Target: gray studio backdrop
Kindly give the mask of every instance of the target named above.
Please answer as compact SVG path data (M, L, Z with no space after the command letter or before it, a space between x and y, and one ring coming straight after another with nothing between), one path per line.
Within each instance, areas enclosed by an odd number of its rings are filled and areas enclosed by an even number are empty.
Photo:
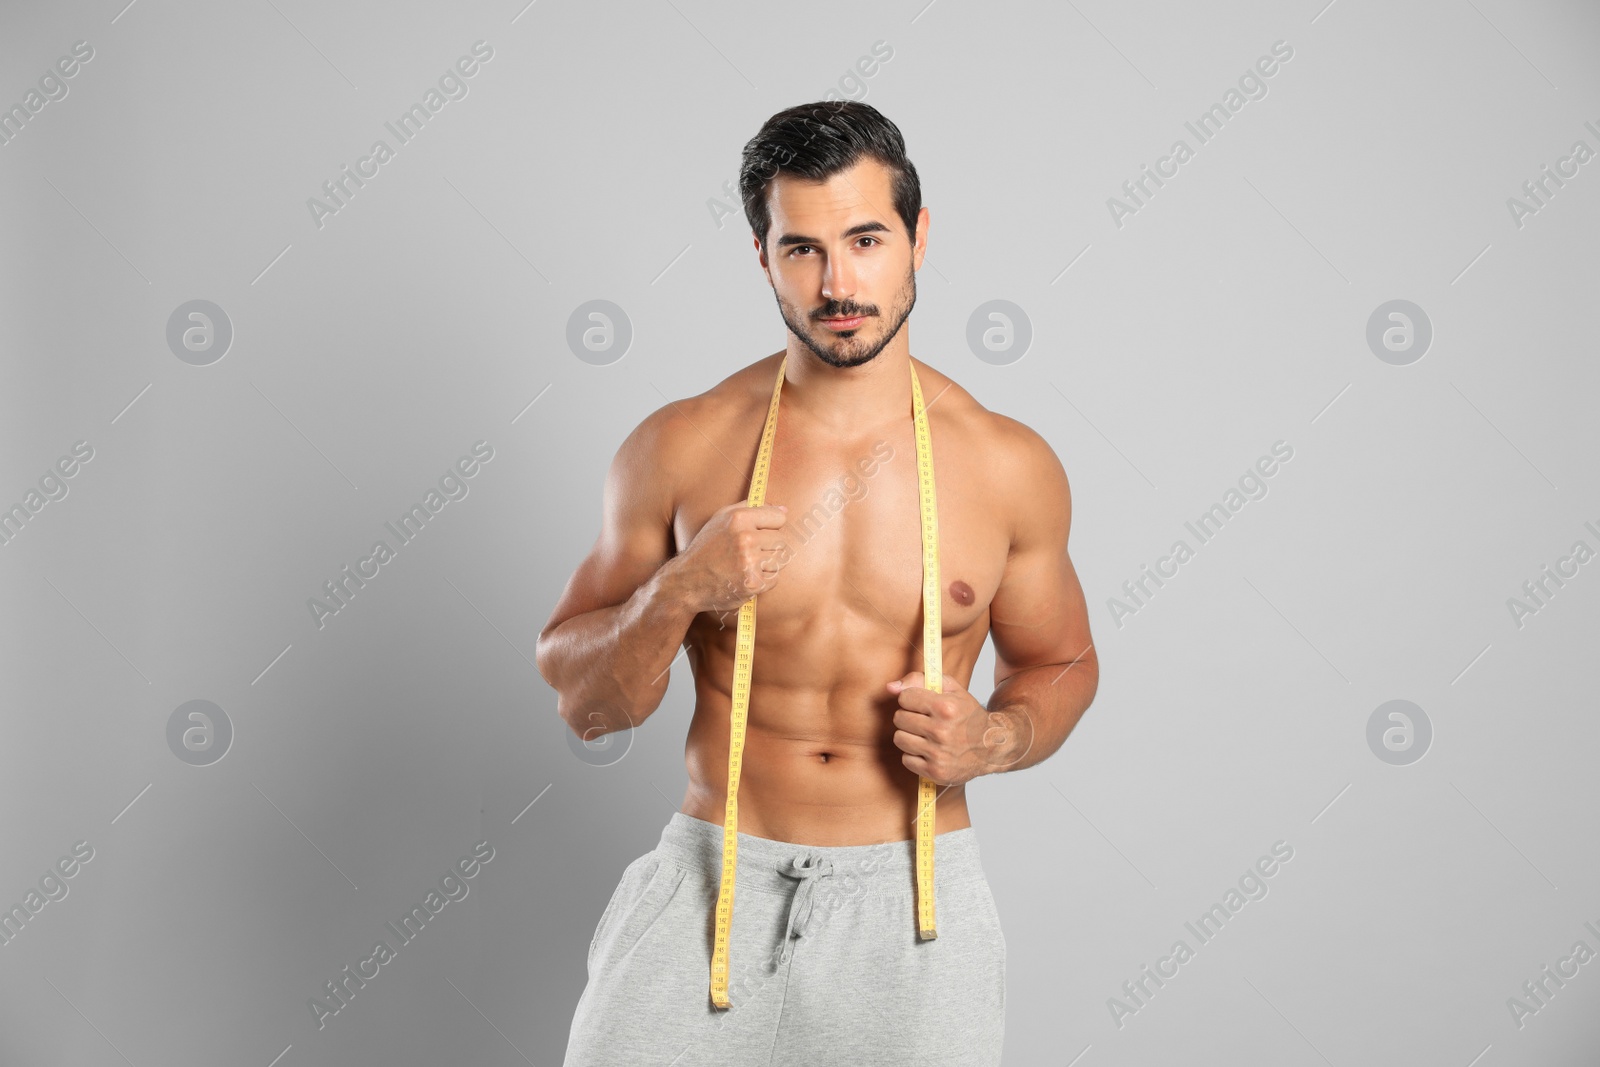
M599 526L602 478L618 443L651 410L706 388L785 340L734 195L740 146L773 110L831 94L875 103L904 130L933 216L912 351L1052 442L1075 489L1071 550L1087 592L1104 675L1095 704L1056 757L968 788L1009 945L1008 1064L1540 1065L1593 1063L1600 1039L1600 866L1595 847L1600 518L1594 324L1600 196L1600 14L1590 2L979 4L956 1L766 7L688 0L315 4L98 1L6 6L0 31L0 294L4 762L0 769L0 1063L98 1065L559 1064L590 938L625 863L649 849L681 799L692 686L681 660L660 713L605 754L576 749L533 662L536 634ZM992 690L992 651L972 688Z

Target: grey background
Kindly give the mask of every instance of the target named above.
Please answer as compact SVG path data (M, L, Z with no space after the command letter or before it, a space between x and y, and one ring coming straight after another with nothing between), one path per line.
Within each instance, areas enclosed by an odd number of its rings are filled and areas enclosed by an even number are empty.
M680 661L663 708L609 767L576 758L533 661L536 634L598 528L602 476L617 444L648 413L783 345L782 328L737 209L719 226L709 203L736 177L740 146L773 110L823 96L880 39L894 56L843 93L878 106L904 130L933 217L911 348L989 405L1038 429L1061 455L1075 490L1071 550L1087 593L1104 675L1096 702L1060 752L1039 767L973 782L970 803L1010 946L1007 1063L1580 1064L1600 1050L1600 962L1591 962L1519 1029L1506 1002L1600 923L1594 685L1600 563L1590 562L1519 628L1506 601L1600 523L1594 324L1600 162L1592 162L1519 228L1505 202L1600 123L1600 10L1577 2L984 4L951 1L755 8L731 3L197 3L6 4L0 36L0 103L15 103L79 39L96 54L0 153L1 504L9 508L80 439L95 455L0 553L6 743L0 749L0 904L14 905L77 840L95 853L0 954L0 1062L97 1064L559 1063L591 933L625 863L649 849L682 796L691 682ZM469 887L319 1032L306 1003L482 840L496 850ZM480 39L495 52L428 126L319 229L305 204ZM495 457L322 629L305 605L481 439ZM1268 887L1120 1028L1107 1005L1278 840L1295 849ZM1120 228L1105 206L1280 39L1295 51L1223 131ZM1295 453L1211 543L1120 627L1107 604L1280 439ZM623 307L634 334L624 358L596 367L567 349L568 315L594 298ZM1425 759L1396 767L1367 747L1368 716L1394 698L1422 707L1434 731ZM1367 347L1367 318L1396 298L1425 309L1434 337L1423 359L1395 367ZM168 316L196 298L220 305L234 329L225 357L194 367L166 345ZM995 298L1025 309L1034 337L1022 359L996 366L966 347L968 316ZM168 747L168 720L189 700L214 701L234 731L224 758L195 767ZM992 688L992 652L973 678L979 697Z

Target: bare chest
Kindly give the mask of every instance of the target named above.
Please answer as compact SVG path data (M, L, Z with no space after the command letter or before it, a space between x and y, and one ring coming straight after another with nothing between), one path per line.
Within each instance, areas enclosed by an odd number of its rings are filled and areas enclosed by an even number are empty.
M780 422L769 474L766 502L788 507L778 582L760 597L758 644L774 640L808 643L822 639L920 647L923 621L923 549L915 441L909 416L903 429L844 441L784 433ZM933 444L942 626L945 637L987 631L987 611L1002 578L1009 545L1008 521L978 458L958 440L942 440L936 431ZM727 463L703 480L679 509L674 526L680 551L717 509L743 497L749 481Z

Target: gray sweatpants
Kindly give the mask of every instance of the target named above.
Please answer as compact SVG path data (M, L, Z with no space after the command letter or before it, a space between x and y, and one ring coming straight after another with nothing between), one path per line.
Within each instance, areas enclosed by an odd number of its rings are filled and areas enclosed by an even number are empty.
M808 847L740 833L730 949L729 1009L717 1010L710 1001L710 973L723 827L677 811L665 827L657 847L628 865L597 926L588 957L589 980L574 1015L563 1067L767 1067L845 1063L867 1067L995 1067L1000 1061L1004 1024L1006 947L993 897L981 866L975 828L969 827L935 836L936 939L920 941L915 920L914 840L862 846Z

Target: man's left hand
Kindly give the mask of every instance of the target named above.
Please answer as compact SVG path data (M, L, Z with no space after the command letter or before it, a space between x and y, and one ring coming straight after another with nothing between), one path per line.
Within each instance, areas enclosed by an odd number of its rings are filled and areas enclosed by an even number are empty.
M903 751L902 762L907 769L942 786L959 785L984 774L1004 769L1004 753L1010 744L1013 731L1005 715L989 711L950 677L944 677L941 693L926 689L924 672L916 671L886 685L889 691L899 696L899 709L894 714L894 744Z

